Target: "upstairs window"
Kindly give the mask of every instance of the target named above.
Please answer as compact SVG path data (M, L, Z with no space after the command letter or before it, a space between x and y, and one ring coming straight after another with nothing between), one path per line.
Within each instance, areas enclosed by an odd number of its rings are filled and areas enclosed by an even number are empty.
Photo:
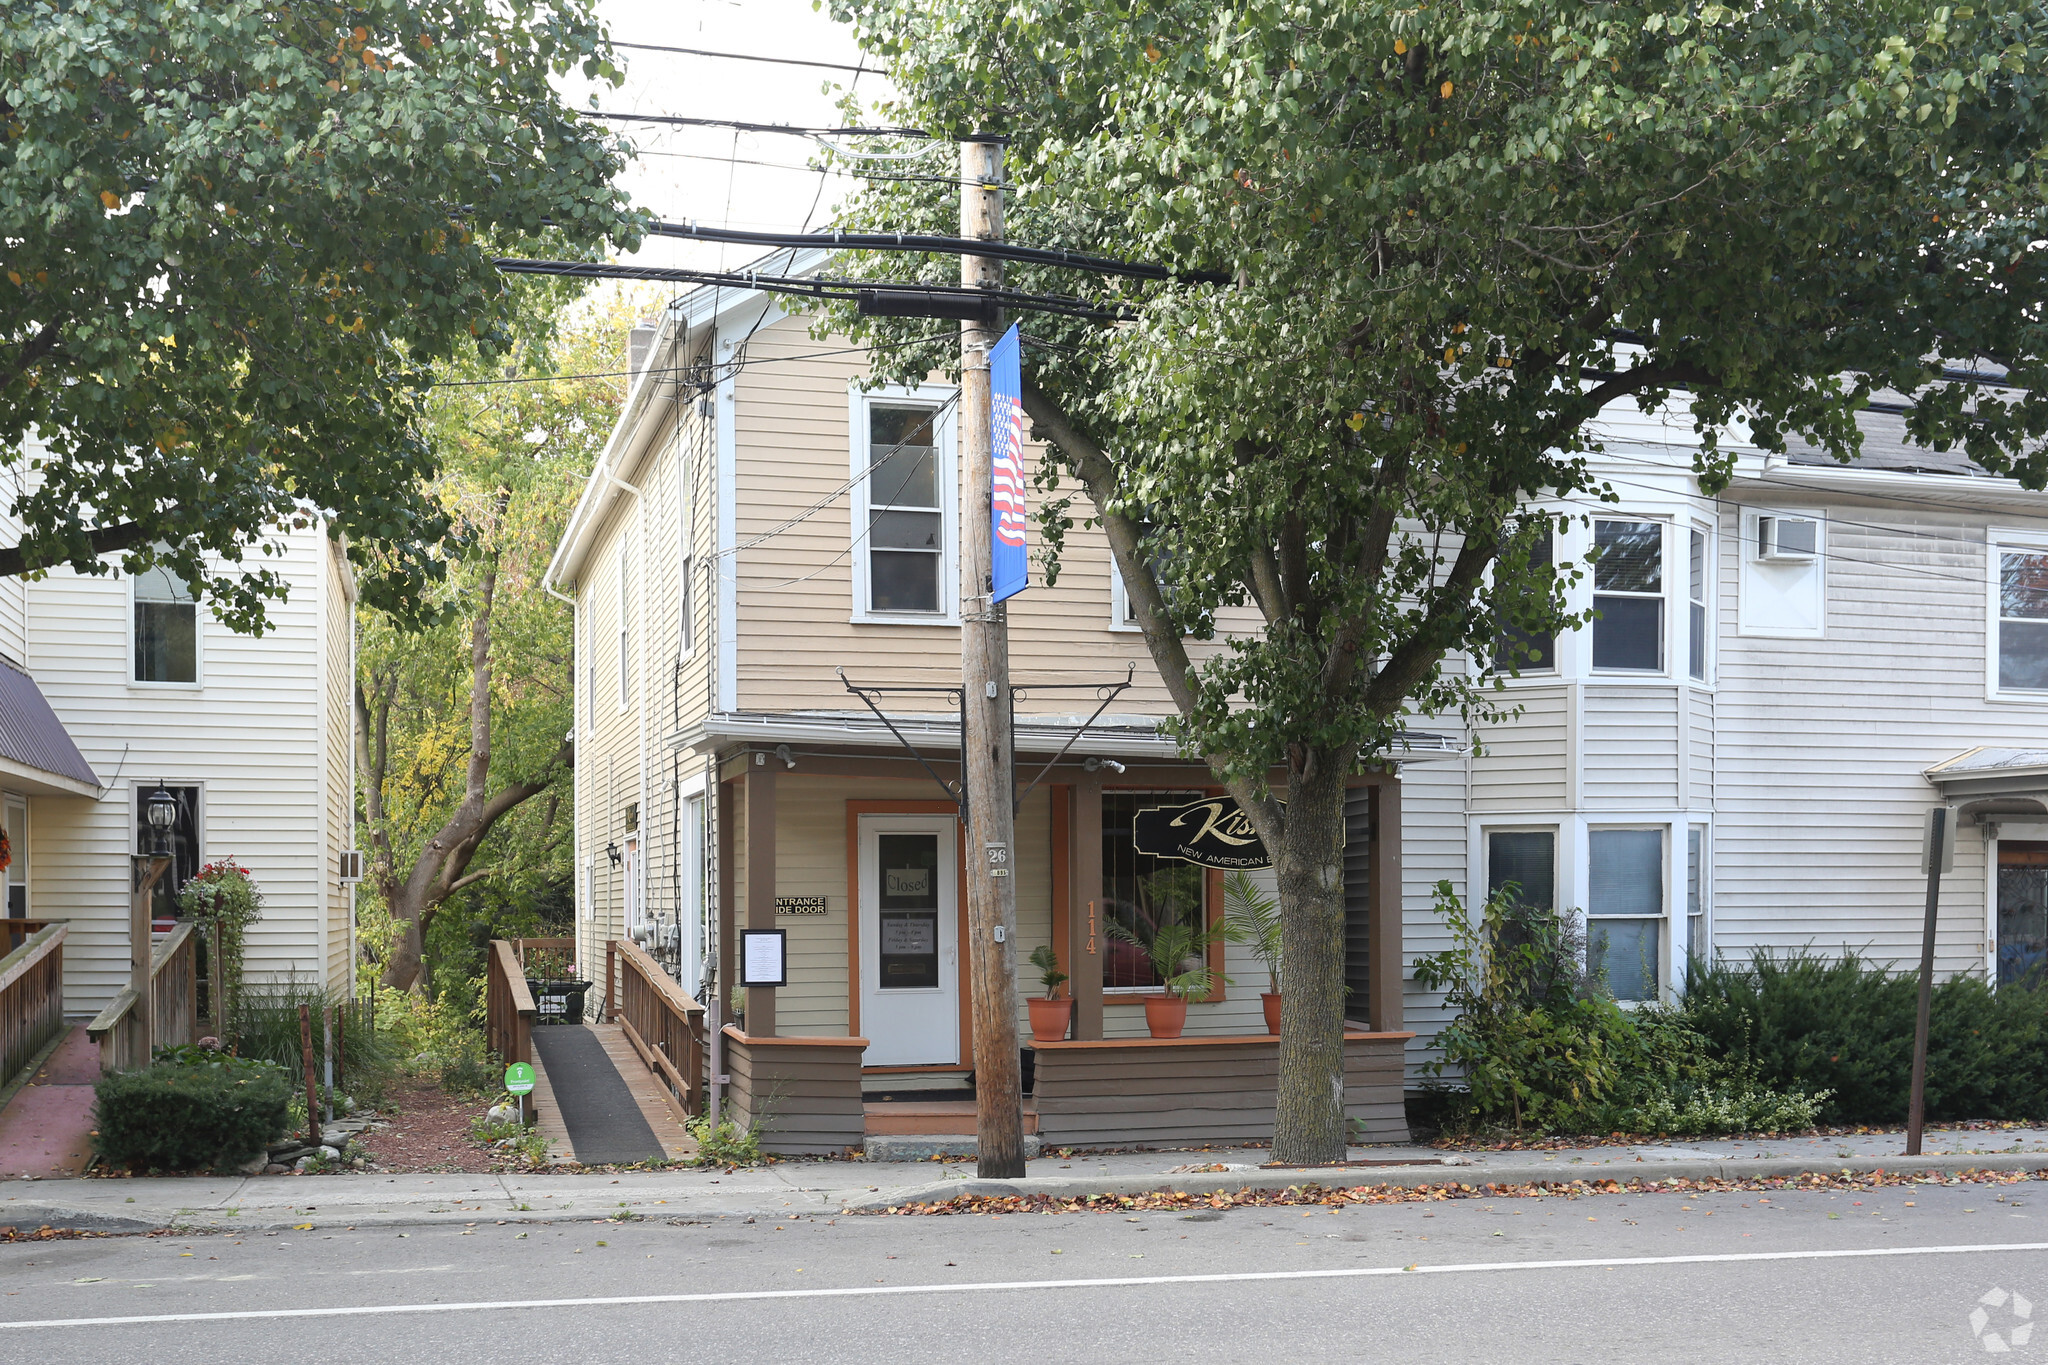
M1496 642L1494 667L1497 672L1514 673L1549 672L1556 668L1555 634L1551 632L1531 632L1502 620ZM1532 582L1549 583L1554 565L1553 528L1547 521L1541 528L1529 551L1525 573Z
M2048 551L2003 549L1998 552L1999 580L1997 599L1997 682L1999 691L2048 692Z
M1663 671L1664 592L1665 584L1662 523L1643 521L1600 520L1594 525L1599 556L1594 565L1593 667L1598 670L1657 672Z
M937 408L876 402L868 407L867 537L867 609L877 613L942 614L946 607L943 580L947 536L944 484L938 462Z
M198 682L198 632L196 596L188 583L161 563L133 579L133 677L136 682L192 684Z
M1690 546L1688 590L1689 596L1688 677L1704 682L1708 675L1709 619L1708 606L1708 574L1709 570L1708 539L1705 532L1693 527L1688 533Z

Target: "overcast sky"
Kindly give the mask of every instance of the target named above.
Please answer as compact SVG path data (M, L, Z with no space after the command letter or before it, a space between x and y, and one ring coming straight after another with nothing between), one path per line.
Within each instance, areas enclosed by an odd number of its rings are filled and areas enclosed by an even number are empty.
M824 225L848 181L810 168L819 148L806 138L715 129L621 124L642 154L623 177L635 202L667 220L694 219L706 225L787 231ZM619 56L628 80L621 89L598 88L598 108L630 112L829 126L840 121L828 83L871 96L886 88L878 75L620 48ZM861 55L849 32L801 0L601 0L598 9L616 41L858 65ZM736 266L760 254L757 248L693 243L670 238L650 238L634 259L649 264L715 269ZM586 107L590 87L578 81L566 91L575 107Z

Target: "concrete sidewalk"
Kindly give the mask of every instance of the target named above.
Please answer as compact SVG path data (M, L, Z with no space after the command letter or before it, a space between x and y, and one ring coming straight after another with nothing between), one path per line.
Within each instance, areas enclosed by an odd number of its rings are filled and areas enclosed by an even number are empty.
M402 1175L363 1174L197 1178L0 1180L0 1226L62 1226L101 1230L273 1231L301 1227L371 1227L633 1217L693 1220L832 1215L966 1194L1128 1194L1169 1187L1200 1190L1284 1187L1291 1184L1517 1184L1540 1180L1780 1177L1811 1171L2048 1170L2048 1128L1998 1131L1930 1130L1921 1158L1904 1158L1902 1135L1654 1143L1566 1150L1451 1153L1417 1146L1352 1149L1353 1160L1375 1164L1315 1170L1264 1170L1264 1150L1171 1151L1033 1160L1021 1181L977 1181L972 1163L795 1161L739 1171L670 1170L608 1174Z

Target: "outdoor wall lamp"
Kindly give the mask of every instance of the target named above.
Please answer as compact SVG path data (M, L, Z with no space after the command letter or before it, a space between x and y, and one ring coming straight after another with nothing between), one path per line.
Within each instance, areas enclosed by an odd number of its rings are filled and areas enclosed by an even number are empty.
M785 764L786 769L793 769L797 766L789 744L778 744L773 751L775 756Z
M156 857L170 854L170 831L177 821L178 801L160 782L159 786L146 800L144 807L145 819L150 828L152 842L151 853Z
M1096 757L1088 757L1083 764L1083 770L1089 772L1096 772L1105 769L1118 774L1125 772L1125 765L1118 761L1111 759Z
M605 851L610 863L615 867L621 866L623 859L623 852L616 842L607 843Z

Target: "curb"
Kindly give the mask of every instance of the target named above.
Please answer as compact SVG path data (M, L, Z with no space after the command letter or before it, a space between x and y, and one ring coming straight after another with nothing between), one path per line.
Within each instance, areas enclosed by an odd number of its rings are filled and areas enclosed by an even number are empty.
M971 1179L936 1183L889 1193L846 1205L841 1211L852 1214L884 1212L915 1203L942 1202L964 1196L1077 1198L1134 1195L1164 1190L1224 1191L1277 1190L1312 1184L1337 1189L1386 1184L1408 1188L1448 1184L1483 1185L1684 1179L1692 1180L1789 1178L1807 1174L1924 1173L1953 1174L1974 1171L2048 1171L2048 1153L1809 1160L1791 1158L1604 1163L1596 1166L1518 1163L1359 1168L1346 1167L1224 1172L1194 1175L1075 1178L1030 1177L1009 1181Z
M133 1233L149 1232L164 1226L165 1222L104 1214L59 1206L27 1205L16 1204L0 1209L0 1224L31 1231L43 1226L88 1232Z

